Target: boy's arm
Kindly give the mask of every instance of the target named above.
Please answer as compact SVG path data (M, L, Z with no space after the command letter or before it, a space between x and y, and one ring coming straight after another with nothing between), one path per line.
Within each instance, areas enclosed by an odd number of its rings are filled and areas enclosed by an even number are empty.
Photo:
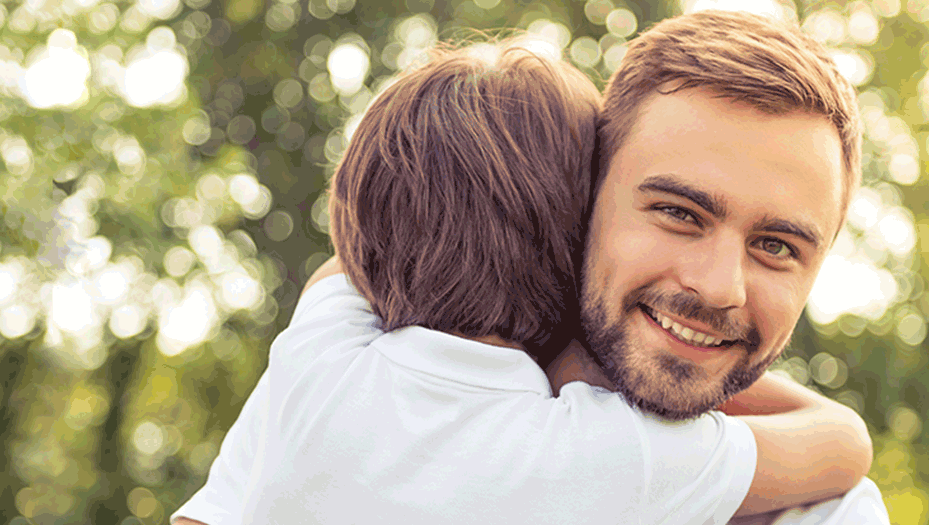
M725 413L745 421L753 431L759 449L755 476L748 494L735 516L761 513L837 497L852 489L869 471L873 457L873 447L864 421L851 409L787 379L768 372L754 384L719 407ZM804 487L803 491L785 490L785 484Z
M853 410L793 382L767 372L754 385L721 406L721 410L746 422L753 432L757 446L757 461L753 483L735 516L755 514L807 504L841 495L853 488L869 470L873 451L869 435L862 419ZM607 378L578 343L573 342L546 370L556 394L565 383L577 380L613 390Z

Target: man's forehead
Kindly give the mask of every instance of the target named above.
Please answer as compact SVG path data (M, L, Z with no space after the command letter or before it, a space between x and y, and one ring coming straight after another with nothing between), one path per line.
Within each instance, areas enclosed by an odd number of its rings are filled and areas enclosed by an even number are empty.
M697 89L650 97L639 113L636 122L623 144L609 160L605 184L618 184L628 189L639 184L646 178L669 173L710 194L726 195L728 203L768 208L762 213L777 218L793 217L792 222L821 225L815 231L821 239L831 239L841 222L841 202L843 198L844 166L840 139L834 125L824 116L799 111L785 115L764 113L749 105L721 98L715 93Z

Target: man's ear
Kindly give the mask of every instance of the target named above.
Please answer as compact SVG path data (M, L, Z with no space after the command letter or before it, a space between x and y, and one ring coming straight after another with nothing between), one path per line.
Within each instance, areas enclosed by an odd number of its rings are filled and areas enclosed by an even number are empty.
M303 289L301 295L307 291L311 286L324 278L344 272L341 262L337 255L330 258L319 267L317 269L309 279Z

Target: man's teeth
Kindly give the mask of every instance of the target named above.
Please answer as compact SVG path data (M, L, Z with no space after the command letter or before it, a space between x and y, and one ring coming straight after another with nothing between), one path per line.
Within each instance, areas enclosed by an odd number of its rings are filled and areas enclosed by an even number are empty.
M649 309L644 310L657 322L665 329L672 333L676 338L694 346L711 347L719 346L723 340L681 325L659 312Z

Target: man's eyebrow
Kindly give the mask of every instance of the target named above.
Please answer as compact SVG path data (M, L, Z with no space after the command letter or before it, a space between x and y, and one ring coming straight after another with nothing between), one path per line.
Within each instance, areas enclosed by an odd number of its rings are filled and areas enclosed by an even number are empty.
M728 215L727 202L722 198L699 189L672 175L657 175L648 177L635 188L637 192L659 192L675 195L690 200L720 221L725 220ZM753 230L791 235L802 239L818 249L822 243L822 237L815 227L801 222L765 216L753 225Z
M724 199L694 187L672 175L657 175L648 177L635 188L637 192L658 192L672 194L690 200L720 221L725 220L728 215L726 203Z
M808 225L788 220L780 219L769 217L764 217L753 225L753 230L760 231L792 235L800 238L811 244L814 248L818 249L822 242L822 236L818 233L816 228Z

